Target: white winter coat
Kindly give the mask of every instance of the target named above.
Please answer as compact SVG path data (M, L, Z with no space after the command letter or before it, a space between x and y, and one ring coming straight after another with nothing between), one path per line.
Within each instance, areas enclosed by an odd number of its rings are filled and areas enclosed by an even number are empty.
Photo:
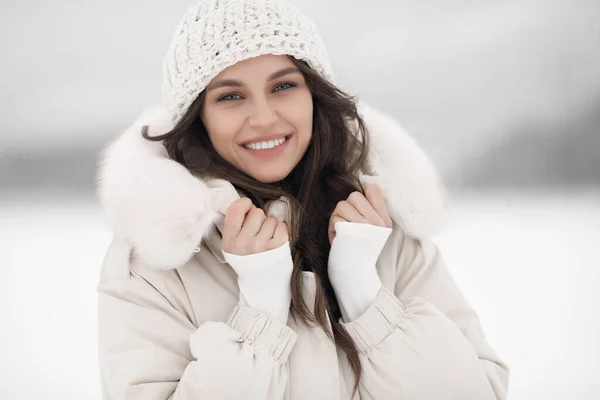
M140 135L141 125L149 125L151 135L161 134L172 128L163 109L149 110L107 149L100 168L100 198L115 236L107 252L99 285L99 356L104 399L151 400L256 399L333 400L350 399L354 380L345 357L321 329L296 324L290 316L287 326L253 308L239 305L236 275L221 254L221 235L224 209L240 196L228 181L201 181L167 156L161 144L144 140ZM359 348L363 372L359 393L360 399L469 400L505 399L510 371L487 342L475 311L464 299L429 236L438 229L443 213L443 190L432 165L413 140L390 118L370 108L361 108L371 139L372 148L364 178L381 184L395 225L376 265L383 287L374 303L361 317L344 325ZM304 272L303 296L310 309L314 306L315 280L312 273ZM270 213L277 216L277 201Z

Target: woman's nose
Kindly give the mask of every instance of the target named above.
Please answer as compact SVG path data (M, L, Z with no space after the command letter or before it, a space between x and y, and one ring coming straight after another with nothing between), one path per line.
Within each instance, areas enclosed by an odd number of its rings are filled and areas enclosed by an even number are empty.
M276 122L278 117L275 108L265 99L261 100L258 100L254 102L249 118L249 125L254 128L261 128L268 127L272 125Z

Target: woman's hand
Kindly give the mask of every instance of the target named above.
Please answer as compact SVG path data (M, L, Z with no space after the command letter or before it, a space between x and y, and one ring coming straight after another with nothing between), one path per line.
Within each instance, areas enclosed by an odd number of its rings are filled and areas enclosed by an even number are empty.
M266 217L262 209L254 207L250 199L244 198L236 201L229 206L225 214L222 247L224 258L238 275L238 286L240 290L240 301L242 305L253 307L277 319L283 324L287 323L291 298L290 280L293 269L293 261L291 255L287 225L272 218Z
M365 195L358 191L352 192L346 201L339 201L330 218L328 231L330 246L335 236L335 224L340 221L360 223L368 224L388 228L392 228L392 222L383 193L379 186L375 184L370 184L365 186Z
M271 217L266 217L263 210L254 206L249 198L245 198L234 201L228 208L225 215L224 228L222 243L222 247L225 252L236 255L247 255L259 253L275 249L284 245L289 239L288 229L286 224Z
M392 231L392 221L389 215L385 199L379 186L371 184L366 186L363 194L357 191L353 192L346 201L339 202L331 216L329 226L329 238L331 245L328 263L328 274L340 306L342 316L345 322L350 322L358 318L372 305L381 289L382 285L377 269L378 258Z

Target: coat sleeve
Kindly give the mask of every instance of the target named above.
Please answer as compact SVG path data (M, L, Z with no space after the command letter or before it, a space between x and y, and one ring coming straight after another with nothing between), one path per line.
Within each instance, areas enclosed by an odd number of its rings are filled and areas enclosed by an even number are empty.
M466 301L448 271L436 246L431 241L420 241L403 235L398 253L396 283L394 288L382 288L373 304L361 317L344 325L359 348L363 371L360 389L361 399L408 398L425 399L497 400L506 399L509 371L487 342L476 313Z
M287 384L287 360L296 339L296 333L285 325L256 309L240 306L234 307L225 323L208 321L197 327L163 295L139 274L131 273L131 277L103 282L99 285L98 324L99 361L104 400L168 400L239 399L246 398L283 399Z

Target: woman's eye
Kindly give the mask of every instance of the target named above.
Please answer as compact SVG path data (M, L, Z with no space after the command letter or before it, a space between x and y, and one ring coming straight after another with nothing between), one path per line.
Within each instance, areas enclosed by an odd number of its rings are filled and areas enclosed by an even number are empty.
M237 94L227 94L223 96L217 101L228 101L241 99L241 96Z
M284 82L279 84L274 88L274 92L275 91L285 90L290 88L296 86L295 84L288 82Z

